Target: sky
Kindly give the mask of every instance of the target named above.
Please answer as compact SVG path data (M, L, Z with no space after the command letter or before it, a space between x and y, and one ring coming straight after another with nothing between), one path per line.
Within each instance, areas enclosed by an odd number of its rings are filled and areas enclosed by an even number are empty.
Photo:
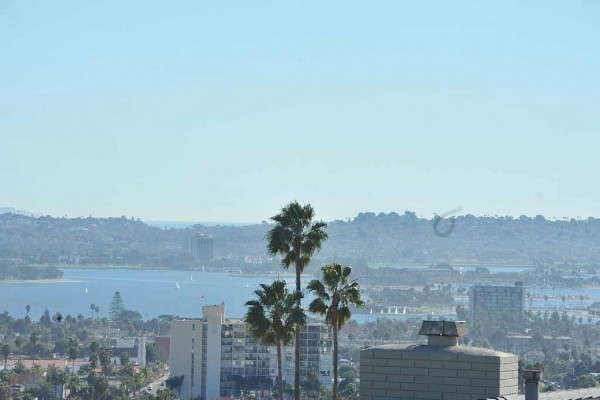
M0 207L12 207L55 216L132 216L146 220L249 222L266 220L291 200L313 204L319 218L327 220L350 218L361 212L413 212L428 217L462 206L461 214L490 215L600 216L599 154L600 100L600 1L376 1L154 1L42 1L0 0Z

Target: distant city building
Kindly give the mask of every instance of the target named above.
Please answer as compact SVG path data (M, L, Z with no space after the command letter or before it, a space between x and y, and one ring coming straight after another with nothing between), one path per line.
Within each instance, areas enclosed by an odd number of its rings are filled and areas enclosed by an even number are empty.
M209 261L213 259L213 237L205 234L196 233L189 238L188 243L188 251L196 260L201 261Z
M474 286L469 289L469 316L473 319L484 314L496 316L511 317L517 319L521 319L525 308L525 288L522 286Z
M239 319L229 319L225 317L225 304L202 307L203 319L174 320L171 324L170 359L169 363L171 376L184 376L180 394L180 399L190 399L199 397L203 400L210 400L220 397L233 397L240 382L251 389L258 398L271 398L271 390L277 376L277 359L275 346L263 346L247 329L245 323ZM312 324L307 325L301 332L301 378L304 382L310 371L315 371L324 385L331 385L332 371L332 339L331 328L324 324ZM283 350L283 376L286 383L294 383L294 366L293 347L287 345Z

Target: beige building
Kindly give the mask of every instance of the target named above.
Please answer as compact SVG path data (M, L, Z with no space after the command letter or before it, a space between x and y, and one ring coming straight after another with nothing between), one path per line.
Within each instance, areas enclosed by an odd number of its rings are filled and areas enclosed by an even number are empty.
M269 398L277 373L276 348L263 345L253 337L242 320L225 318L225 304L202 307L203 317L200 319L173 320L171 326L170 355L170 376L184 376L180 392L180 399L191 399L199 397L204 400L234 396L241 390L252 391L257 398ZM310 371L315 370L324 385L331 385L332 369L332 339L330 327L323 324L308 324L301 332L301 375L304 380ZM285 382L292 383L294 378L293 347L285 347L283 354L283 370Z
M466 335L466 328L463 321L424 321L419 334L428 336L428 344L408 346L404 345L384 345L361 351L360 372L360 400L436 399L449 400L476 400L518 394L518 356L488 349L458 345L458 337Z

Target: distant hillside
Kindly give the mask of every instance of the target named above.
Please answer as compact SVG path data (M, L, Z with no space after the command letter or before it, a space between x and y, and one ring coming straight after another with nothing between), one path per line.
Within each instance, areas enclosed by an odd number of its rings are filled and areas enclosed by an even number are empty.
M600 219L550 221L541 216L531 218L523 216L519 218L462 216L456 218L453 232L446 237L439 236L450 227L445 220L440 223L436 234L433 220L419 218L413 213L407 212L402 215L394 213L362 213L350 221L332 221L327 228L330 237L318 256L320 261L359 259L370 262L420 264L447 262L462 264L495 263L578 263L591 264L600 263ZM125 218L79 218L73 219L2 214L0 218L0 259L15 259L34 264L98 264L182 267L190 267L196 263L186 254L186 239L196 230L213 236L215 257L221 260L215 263L236 262L246 259L266 260L264 236L270 227L267 223L243 226L208 226L198 225L184 229L163 229Z
M17 209L13 207L0 207L0 214L9 213L17 214L36 217L40 216L40 214L25 210Z

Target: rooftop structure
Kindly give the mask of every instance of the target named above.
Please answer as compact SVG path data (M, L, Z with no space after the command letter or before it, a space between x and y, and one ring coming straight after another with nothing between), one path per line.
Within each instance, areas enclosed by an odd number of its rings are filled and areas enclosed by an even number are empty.
M467 334L465 323L461 321L424 321L419 334L428 336L428 345L384 345L361 351L360 382L360 400L413 399L475 400L518 394L518 356L483 348L458 346L458 338Z

